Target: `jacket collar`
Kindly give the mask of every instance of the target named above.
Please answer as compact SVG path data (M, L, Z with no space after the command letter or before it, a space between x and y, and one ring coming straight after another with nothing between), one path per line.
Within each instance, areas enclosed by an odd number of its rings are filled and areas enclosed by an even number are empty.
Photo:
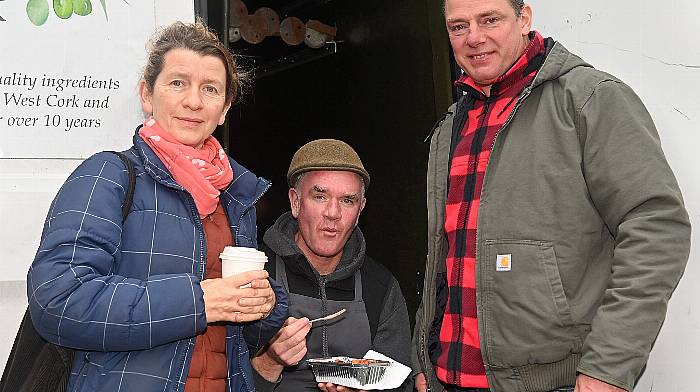
M504 74L497 78L495 82L491 84L490 96L495 97L506 93L512 86L531 75L542 67L547 48L544 39L538 31L531 31L528 38L529 42L522 54L518 58ZM465 73L455 83L458 89L465 92L469 92L473 95L483 97L482 87L477 84L471 77Z
M592 66L576 55L568 51L561 43L550 38L545 38L545 46L547 50L547 54L543 64L536 76L531 85L534 88L547 81L555 80L575 68L580 67L585 67L592 68Z

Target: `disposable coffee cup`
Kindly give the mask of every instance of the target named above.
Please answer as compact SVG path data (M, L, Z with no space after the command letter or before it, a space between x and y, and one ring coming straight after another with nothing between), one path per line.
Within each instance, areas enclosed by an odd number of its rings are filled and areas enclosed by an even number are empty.
M227 246L220 255L220 258L222 262L222 276L224 278L245 272L255 270L263 270L266 262L267 262L267 258L264 252L261 252L253 248L243 247L237 247ZM247 285L241 287L247 287Z

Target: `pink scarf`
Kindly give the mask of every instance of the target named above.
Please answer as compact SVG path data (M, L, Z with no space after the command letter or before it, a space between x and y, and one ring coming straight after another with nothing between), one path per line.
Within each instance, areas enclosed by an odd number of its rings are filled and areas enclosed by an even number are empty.
M139 130L139 134L152 149L165 165L172 175L176 182L186 189L193 197L201 219L214 212L219 200L220 190L228 186L233 178L233 172L226 154L220 144L213 136L208 136L200 150L180 143L159 125L153 117L145 121L143 127Z

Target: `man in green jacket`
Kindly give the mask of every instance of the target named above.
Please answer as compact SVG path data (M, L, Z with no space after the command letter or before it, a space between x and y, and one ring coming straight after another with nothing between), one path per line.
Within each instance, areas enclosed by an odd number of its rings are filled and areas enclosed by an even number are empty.
M533 10L521 0L445 0L445 18L452 49L463 74L455 84L463 94L432 133L428 169L428 253L422 302L416 316L413 344L413 364L417 391L545 392L550 391L605 392L631 391L663 322L668 301L681 276L690 252L690 224L676 180L666 161L652 119L635 93L619 79L597 70L553 40L530 30Z

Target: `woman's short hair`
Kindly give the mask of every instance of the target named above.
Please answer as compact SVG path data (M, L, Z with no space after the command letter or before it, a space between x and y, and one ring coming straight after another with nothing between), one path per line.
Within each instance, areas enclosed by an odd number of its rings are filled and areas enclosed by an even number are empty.
M204 56L213 56L222 60L226 70L226 91L225 100L226 104L234 102L239 91L242 76L236 65L234 57L228 49L219 39L214 31L209 28L199 20L193 23L176 22L164 27L157 31L147 44L148 58L143 74L143 78L149 91L153 91L156 79L162 70L166 54L173 49L187 49Z

